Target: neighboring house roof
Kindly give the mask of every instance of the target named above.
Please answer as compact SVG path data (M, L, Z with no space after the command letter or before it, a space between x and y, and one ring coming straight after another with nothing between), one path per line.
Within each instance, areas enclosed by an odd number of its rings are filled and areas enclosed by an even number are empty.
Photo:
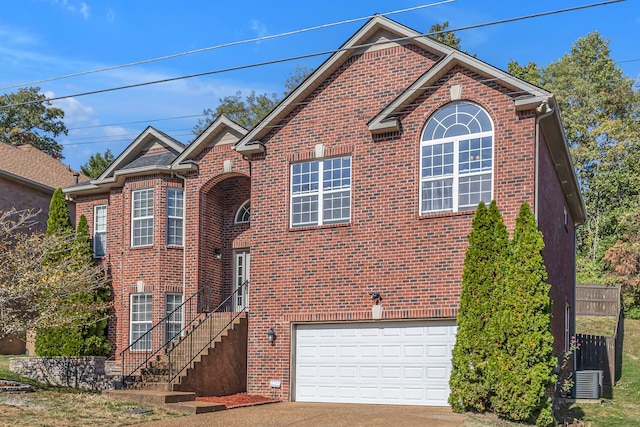
M164 133L148 126L107 168L100 176L95 179L62 189L66 194L87 194L103 192L113 187L121 186L126 176L148 175L154 173L170 173L171 165L185 148L183 144Z
M63 188L75 184L80 181L88 180L89 178L38 149L28 144L18 146L14 146L0 142L0 175L15 181L19 181L39 190L52 193L57 188Z

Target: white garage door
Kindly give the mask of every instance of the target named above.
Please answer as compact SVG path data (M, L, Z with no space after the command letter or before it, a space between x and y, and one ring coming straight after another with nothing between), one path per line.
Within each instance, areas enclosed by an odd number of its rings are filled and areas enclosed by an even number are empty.
M294 399L298 401L311 402L368 403L414 405L448 406L447 400L449 393L448 382L451 370L451 356L455 340L456 327L454 321L438 322L412 322L329 325L297 325L295 337L296 341Z

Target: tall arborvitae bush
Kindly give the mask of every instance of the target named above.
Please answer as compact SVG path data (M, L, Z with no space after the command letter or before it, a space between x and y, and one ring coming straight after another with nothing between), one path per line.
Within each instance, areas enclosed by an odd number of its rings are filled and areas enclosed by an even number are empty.
M489 408L492 388L492 373L489 368L489 361L495 349L495 343L486 329L490 326L496 303L502 296L502 290L506 256L509 242L508 233L494 200L488 208L481 202L478 207L472 223L472 230L468 238L469 243L465 257L459 309L457 319L458 328L456 342L453 352L449 402L454 410L460 412L469 410L484 411Z
M40 356L94 356L107 355L111 349L111 345L106 335L107 319L106 309L104 315L97 321L87 321L88 318L93 317L95 313L87 313L83 311L93 306L103 306L109 300L110 294L109 288L105 286L98 288L78 293L67 298L64 315L70 317L71 321L67 325L39 330L36 336L36 353ZM68 265L73 269L78 269L93 263L93 256L86 217L81 215L71 248L59 253L58 261L63 257L72 257L72 262ZM66 226L62 226L63 233L67 233ZM56 262L52 258L46 262ZM64 220L57 223L65 225ZM56 225L55 220L49 222Z
M545 397L545 392L555 381L554 369L557 361L552 352L553 337L550 331L551 314L550 285L546 283L547 274L542 255L544 244L542 234L537 228L534 216L528 204L524 202L516 219L516 226L510 246L504 296L494 302L499 303L491 325L487 330L492 335L491 340L497 344L490 363L494 385L491 400L493 411L502 417L516 421L536 422L540 426L554 425L549 399Z

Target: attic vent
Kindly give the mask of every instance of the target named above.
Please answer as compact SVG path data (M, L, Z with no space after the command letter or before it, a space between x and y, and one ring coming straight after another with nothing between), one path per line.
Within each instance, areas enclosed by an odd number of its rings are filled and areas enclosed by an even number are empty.
M599 370L586 370L582 371L576 371L575 376L575 398L592 399L597 399L601 396L602 388L602 379L603 371Z

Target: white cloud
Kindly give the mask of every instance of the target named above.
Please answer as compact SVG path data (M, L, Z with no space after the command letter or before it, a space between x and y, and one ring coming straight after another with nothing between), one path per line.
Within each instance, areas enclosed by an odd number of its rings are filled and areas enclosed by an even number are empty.
M258 20L252 19L250 23L251 29L256 33L258 37L263 37L267 35L268 33L266 24Z
M107 11L107 22L112 23L115 21L115 12L110 6Z
M82 15L85 20L89 20L89 6L84 2L80 2L80 4L73 3L68 0L51 0L51 4L59 6L65 10L72 13L78 13Z
M63 110L65 114L64 121L67 127L70 128L81 126L89 126L98 124L98 120L96 118L96 112L94 108L83 104L75 98L66 98L56 101L52 101L52 105ZM55 93L51 91L47 91L43 93L47 98L51 98L55 97Z
M110 137L123 136L129 136L130 132L126 129L122 127L116 126L106 126L104 129L104 133L105 135Z
M89 16L89 8L87 4L83 2L81 3L80 12L83 16L85 20L88 20Z

